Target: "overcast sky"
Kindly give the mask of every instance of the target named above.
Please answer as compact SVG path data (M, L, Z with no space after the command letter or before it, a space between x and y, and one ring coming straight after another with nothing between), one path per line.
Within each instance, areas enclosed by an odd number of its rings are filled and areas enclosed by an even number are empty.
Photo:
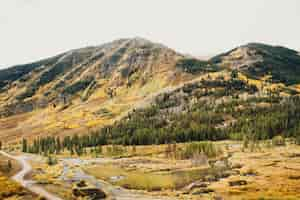
M0 66L4 67L34 61L76 48L97 45L119 38L140 36L156 42L162 43L180 52L200 56L206 56L216 54L242 44L250 42L262 42L277 45L281 45L300 50L300 0L294 0L46 0L0 0Z

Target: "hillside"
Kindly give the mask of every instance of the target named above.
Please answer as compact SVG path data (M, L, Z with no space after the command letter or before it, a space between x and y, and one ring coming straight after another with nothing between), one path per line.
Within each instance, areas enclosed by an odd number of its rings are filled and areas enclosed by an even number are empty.
M177 65L178 61L184 59L183 56L164 46L141 38L121 39L96 47L91 47L74 50L43 60L29 64L16 66L0 71L0 81L1 85L0 102L1 127L3 132L0 136L11 139L16 138L21 134L30 136L48 134L60 134L63 130L65 134L76 132L109 123L123 116L134 106L143 105L146 98L166 87L171 87L193 78L192 74L183 72Z
M240 75L235 78L230 78L230 75L222 72L208 78L204 76L202 79L187 83L183 86L159 95L155 98L150 107L137 109L132 112L126 117L110 126L100 129L98 133L102 143L106 144L137 145L163 144L175 142L203 141L210 140L215 141L220 140L235 139L242 140L246 138L255 140L270 139L277 135L282 135L286 137L298 137L300 128L300 118L299 114L300 110L300 103L299 93L293 91L286 87L273 87L276 85L270 84L261 89L256 86L249 81L243 79Z
M182 130L183 126L179 121L180 118L190 119L193 109L199 110L215 109L209 105L216 102L233 101L238 102L242 99L246 101L253 97L270 99L270 94L279 95L281 98L298 94L297 84L299 67L299 56L296 51L280 47L274 47L262 44L250 44L242 46L206 61L182 55L163 45L154 43L142 38L131 38L118 40L98 46L72 50L53 57L29 64L15 66L0 71L0 140L16 141L23 137L33 138L37 136L56 135L60 136L87 133L105 126L120 122L126 121L128 114L133 117L138 109L150 109L154 106L156 110L155 115L145 119L146 124L152 120L159 124L156 128L167 130L170 125ZM228 113L219 114L209 113L206 117L210 116L214 120L207 119L195 120L200 123L214 123L214 128L225 126L236 118ZM162 115L165 119L160 121ZM183 115L178 118L177 114ZM192 127L186 126L187 130Z
M9 115L9 112L18 113L32 109L32 107L42 107L56 102L61 104L60 100L66 104L79 97L83 101L87 101L98 88L106 87L108 96L112 95L117 91L113 91L118 87L122 87L126 86L128 88L137 83L144 86L151 78L164 70L167 71L181 56L175 52L161 45L152 43L143 39L136 38L134 39L124 39L116 41L96 47L92 47L69 51L60 55L34 63L12 67L0 72L1 89L6 95L5 104L24 104L24 107L15 110L10 106L8 113L3 112L3 115ZM171 80L172 72L166 77Z
M280 82L285 83L291 85L300 83L299 74L300 76L300 55L297 51L283 47L277 46L272 46L264 44L254 43L249 43L249 44L241 46L223 54L216 56L211 59L211 62L223 67L232 69L236 69L254 78L260 78L268 76L268 80L275 82Z

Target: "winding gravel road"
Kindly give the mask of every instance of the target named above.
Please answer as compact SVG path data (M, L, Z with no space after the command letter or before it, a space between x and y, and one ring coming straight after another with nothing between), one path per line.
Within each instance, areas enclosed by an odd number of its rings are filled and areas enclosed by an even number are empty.
M62 200L62 199L51 193L50 193L40 186L36 184L35 183L34 181L30 180L26 180L24 179L25 175L29 173L32 169L31 165L28 163L27 158L26 156L14 156L2 151L0 151L0 155L1 154L9 158L13 159L17 161L21 164L22 168L22 170L12 177L12 179L21 184L21 185L29 190L34 193L44 197L49 200Z

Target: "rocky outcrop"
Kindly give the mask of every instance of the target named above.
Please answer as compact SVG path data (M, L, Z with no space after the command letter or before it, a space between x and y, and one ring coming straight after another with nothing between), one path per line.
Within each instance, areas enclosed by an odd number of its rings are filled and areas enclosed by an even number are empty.
M85 198L92 199L92 200L105 199L107 195L106 194L105 192L98 188L91 186L87 184L83 181L80 182L76 184L75 185L72 190L72 193L75 198L80 198L78 197Z
M233 181L229 181L228 183L230 187L237 186L241 186L246 185L249 183L245 180L231 180Z

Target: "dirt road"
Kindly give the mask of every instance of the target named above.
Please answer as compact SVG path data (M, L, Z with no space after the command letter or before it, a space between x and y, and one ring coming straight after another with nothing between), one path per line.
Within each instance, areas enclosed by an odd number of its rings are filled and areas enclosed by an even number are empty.
M79 181L84 180L93 184L97 187L104 190L108 192L110 199L117 200L131 200L135 199L140 200L171 200L172 198L153 196L148 195L139 193L135 191L131 191L116 187L85 173L81 168L83 165L87 165L91 162L98 162L102 163L108 161L105 159L85 160L77 159L63 159L62 161L64 168L60 178L63 181L69 182L72 181ZM49 200L63 200L54 194L48 192L42 187L38 185L32 180L24 180L25 175L29 173L32 169L32 168L28 161L31 157L27 155L14 156L0 150L0 154L1 154L7 157L18 161L22 165L22 170L12 177L12 179L21 184L21 185L34 193L44 197ZM68 177L67 175L70 170L72 171L73 177ZM82 166L80 167L73 167L75 166Z
M14 156L2 151L0 151L0 155L1 154L9 158L16 160L21 164L22 168L22 170L12 177L12 179L21 184L21 185L29 190L34 193L39 195L40 196L44 197L49 200L62 200L62 199L53 194L50 193L40 186L36 184L35 183L34 181L30 180L26 180L24 179L25 175L31 171L32 169L31 165L28 163L27 158L26 156Z

